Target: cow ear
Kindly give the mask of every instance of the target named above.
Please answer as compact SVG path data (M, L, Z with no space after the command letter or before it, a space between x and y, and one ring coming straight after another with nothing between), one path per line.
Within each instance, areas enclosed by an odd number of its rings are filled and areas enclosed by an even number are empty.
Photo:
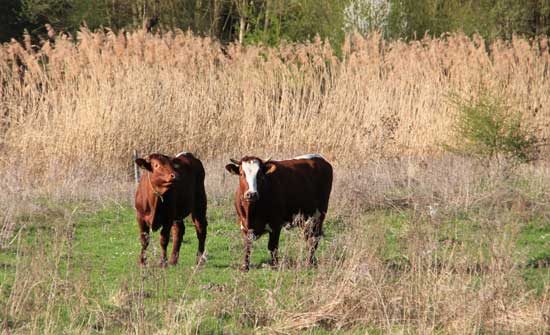
M270 162L264 164L264 174L268 175L276 171L277 167L276 165Z
M227 164L225 167L226 170L232 174L237 175L239 175L240 174L239 167L237 164Z
M149 171L152 171L152 167L150 163L151 162L149 162L142 158L139 158L135 160L136 165L140 166L139 167Z

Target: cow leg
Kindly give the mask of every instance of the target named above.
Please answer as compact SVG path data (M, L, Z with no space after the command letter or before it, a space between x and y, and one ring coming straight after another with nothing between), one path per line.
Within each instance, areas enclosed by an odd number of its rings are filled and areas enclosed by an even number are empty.
M207 234L207 225L208 225L206 217L206 209L200 211L192 213L192 220L195 226L196 234L198 241L198 247L196 261L196 265L202 265L207 260L204 254L205 250L205 242Z
M306 263L307 266L311 266L316 265L317 262L314 254L318 246L318 243L320 239L320 236L311 236L307 238L307 244L308 254L307 258Z
M171 226L172 225L165 225L161 228L160 235L161 254L161 258L160 267L165 267L167 263L167 248L169 241Z
M273 231L269 233L269 237L268 248L269 251L271 256L271 260L270 265L273 266L277 266L278 264L278 247L281 229L282 225L277 225L278 228L273 228L272 227Z
M140 238L141 246L142 246L140 256L138 261L139 265L145 265L146 259L146 250L148 246L150 238L150 229L146 222L144 220L138 219L139 230L140 234Z
M171 265L176 265L178 261L180 248L185 231L185 227L183 219L181 220L174 221L174 224L172 226L172 231L173 241L172 252L169 263Z
M208 223L206 218L207 204L207 200L206 193L204 187L204 174L201 181L198 184L196 191L195 204L193 211L192 209L191 217L193 222L195 226L196 234L198 241L198 247L196 261L196 265L202 265L206 261L205 250L205 244L207 233L207 227Z
M196 265L201 265L207 260L204 254L205 250L205 242L207 234L207 222L206 217L195 217L193 214L192 219L195 226L196 234L198 241L198 247L196 261Z
M250 265L250 258L252 242L252 237L247 233L245 233L242 229L242 233L244 244L244 256L243 263L240 268L241 272L245 272L249 271Z
M311 227L306 227L305 236L308 252L306 263L309 266L316 265L316 259L314 255L318 246L318 244L323 234L322 226L325 218L325 212L319 212L313 216L313 222Z

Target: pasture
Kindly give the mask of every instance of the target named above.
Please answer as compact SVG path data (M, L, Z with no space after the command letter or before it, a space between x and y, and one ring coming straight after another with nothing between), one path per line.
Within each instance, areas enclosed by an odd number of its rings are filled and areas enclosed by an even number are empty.
M548 333L550 326L550 169L547 144L550 137L549 41L546 37L489 42L456 34L410 42L387 42L378 35L349 35L338 56L327 41L282 45L277 48L229 46L179 31L164 34L92 32L83 29L73 38L50 31L50 39L34 45L30 38L0 46L0 331L4 334L249 334L258 333L363 334ZM231 197L238 182L223 169L230 159L250 154L278 159L319 152L334 165L334 184L316 268L304 268L305 247L300 230L282 231L279 268L268 268L267 236L254 243L249 274L237 271L244 253ZM158 232L154 234L148 250L148 266L138 267L139 238L133 203L134 191L132 149L143 154L193 152L205 163L208 204L207 263L195 268L196 237L188 219L179 265L160 270ZM473 158L445 149L464 140L456 136L457 109L449 97L473 100L488 93L503 100L505 107L540 144L538 160L516 165L498 156Z
M405 333L518 332L544 333L548 328L550 270L550 227L548 223L548 167L524 168L515 177L489 176L478 178L460 171L476 169L475 164L455 157L431 164L427 169L412 172L417 162L397 161L374 164L356 174L340 168L323 238L318 253L319 265L314 269L304 267L305 247L299 227L282 233L279 269L270 269L266 236L254 243L250 273L239 272L243 249L230 194L234 184L231 178L215 177L224 162L207 165L207 191L209 195L208 263L200 267L194 267L197 239L188 219L179 264L164 270L159 267L158 231L154 236L148 251L148 265L142 268L136 266L140 247L132 200L133 182L126 182L110 189L72 186L73 196L65 199L63 189L51 197L27 194L25 209L9 219L15 231L0 253L2 318L3 330L10 333L104 333L108 334L253 333ZM408 187L395 177L411 174L415 187ZM350 196L348 186L355 177L354 191L357 196ZM455 181L446 175L454 170ZM372 184L372 179L385 182Z

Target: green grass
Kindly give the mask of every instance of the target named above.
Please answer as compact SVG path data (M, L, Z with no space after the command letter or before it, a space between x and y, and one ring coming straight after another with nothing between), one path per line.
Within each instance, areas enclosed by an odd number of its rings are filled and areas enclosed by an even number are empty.
M239 270L243 255L241 235L233 217L227 215L227 207L210 208L208 213L209 223L206 249L208 261L198 268L195 264L197 241L194 227L188 217L185 221L186 229L177 266L171 266L166 269L159 269L160 254L159 233L153 232L148 250L148 264L144 267L137 266L138 255L141 249L134 209L128 206L113 205L95 212L85 212L74 218L74 230L71 241L72 245L70 256L66 247L61 258L63 262L59 268L60 274L69 273L65 279L75 282L85 283L83 295L94 299L105 310L120 308L124 303L124 296L143 296L148 309L153 313L156 304L162 301L187 301L210 300L224 291L237 291L242 285L258 289L271 288L275 282L284 290L284 286L311 274L312 270L295 271L295 269L275 271L268 267L267 234L254 243L251 260L251 272L242 274ZM37 257L33 244L40 244L45 252L49 253L50 244L55 243L55 223L67 221L67 212L74 212L74 205L49 205L51 208L42 213L19 218L20 223L25 224L20 245L14 244L9 248L0 252L0 278L3 283L2 299L7 299L14 276L16 263L25 258ZM216 316L203 320L202 325L210 331L217 332L227 328L239 332L248 331L246 322L236 326L234 316L230 315L220 319ZM302 242L297 231L284 231L281 237L280 246L283 257L297 258L293 262L299 262L303 255L298 255L300 250L285 250L285 245ZM325 242L321 242L318 255L322 254ZM108 331L115 333L123 330L114 328ZM47 254L47 259L55 258L53 254ZM172 244L167 247L170 254Z
M531 288L536 289L538 293L542 293L545 285L549 284L550 272L550 224L546 218L538 218L525 226L521 231L518 240L518 245L524 256L525 260L525 269L523 273L524 278Z
M197 243L194 227L187 218L179 265L162 269L158 267L160 256L158 232L153 233L148 252L148 265L141 268L137 264L140 247L134 209L129 206L113 205L96 211L85 211L77 204L59 204L43 203L44 211L19 217L17 222L24 227L18 240L0 252L0 306L7 302L13 286L17 266L28 272L35 268L55 266L55 259L61 260L56 272L61 282L72 283L72 294L67 295L69 300L57 305L57 317L61 324L58 329L65 332L64 325L81 325L83 329L94 328L100 333L116 334L128 332L129 320L139 317L130 313L139 309L135 304L143 304L143 317L153 322L154 327L161 329L172 322L165 316L166 308L159 310L158 306L180 305L203 310L198 330L202 333L251 333L263 324L261 310L255 311L258 305L247 305L248 298L256 303L266 291L277 289L279 298L288 292L288 300L280 299L277 303L284 308L294 306L301 298L292 287L296 285L310 285L316 271L298 266L303 258L303 242L298 231L282 231L280 253L291 265L278 271L268 268L267 235L253 244L252 269L248 274L238 271L243 255L241 236L232 211L223 205L210 207L208 212L207 263L200 267L195 266ZM411 236L434 236L439 248L437 252L443 262L449 261L458 248L477 265L479 255L488 252L487 246L479 243L479 234L487 234L482 223L461 213L435 222L410 210L400 211L380 210L366 213L362 219L365 234L381 236L379 256L389 267L400 271L409 265ZM522 276L529 287L541 293L550 282L548 263L550 256L550 227L542 218L524 224L517 239L518 263L523 265ZM320 259L331 257L328 246L336 239L347 232L345 220L338 217L329 217L326 222L325 235L317 254ZM228 302L221 298L229 294L235 296L237 307L225 309L216 304ZM31 319L28 314L21 320L7 320L13 328L22 327ZM348 330L352 333L376 333L376 329L358 327ZM331 329L315 328L307 332L311 334L331 334ZM88 306L80 312L74 312L74 305ZM179 319L193 318L185 310ZM5 317L5 312L0 308L0 316Z
M515 256L514 260L521 269L521 274L528 288L536 290L538 294L542 294L545 287L550 284L550 225L546 218L535 217L526 222L512 220L497 231L490 221L481 222L461 212L434 222L426 217L419 217L411 210L399 211L385 210L366 214L362 221L370 223L365 228L365 234L378 230L383 239L379 255L391 268L402 269L410 266L410 245L411 235L431 237L437 241L433 255L446 264L457 261L457 254L469 261L470 271L482 271L492 252L490 244L491 238L502 238L501 234L509 234L516 240L513 244ZM517 237L514 230L518 230Z

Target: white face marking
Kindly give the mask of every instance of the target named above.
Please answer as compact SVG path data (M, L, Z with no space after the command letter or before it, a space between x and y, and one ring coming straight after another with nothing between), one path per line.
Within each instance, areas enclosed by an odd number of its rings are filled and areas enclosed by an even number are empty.
M252 160L250 161L246 161L242 163L242 166L248 186L248 190L245 192L258 192L257 189L257 175L260 169L260 162L257 160Z
M184 151L179 153L174 157L176 157L185 156L189 153Z
M305 159L320 158L324 158L321 155L317 154L305 154L307 155L303 155L293 158L296 159Z

